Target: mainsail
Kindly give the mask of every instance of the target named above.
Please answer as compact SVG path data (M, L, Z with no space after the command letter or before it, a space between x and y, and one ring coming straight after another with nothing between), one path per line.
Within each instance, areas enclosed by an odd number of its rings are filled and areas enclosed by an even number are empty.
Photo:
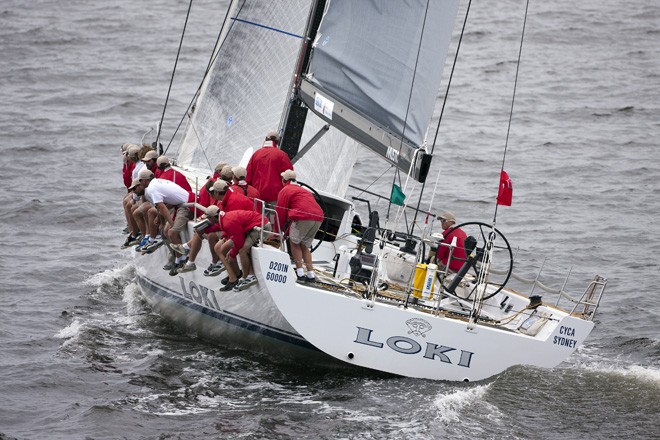
M291 95L290 88L311 7L314 2L310 0L281 0L275 1L235 0L230 7L230 25L216 49L216 58L202 86L183 137L178 156L178 165L195 170L211 170L221 160L236 166L244 157L247 150L260 148L267 131L280 127L283 111ZM321 140L308 157L295 165L299 178L317 189L343 195L346 191L348 178L356 156L356 144L337 131ZM309 139L313 130L320 125L320 118L311 115L302 139Z
M305 103L326 121L373 150L405 172L424 182L430 159L423 147L425 136L432 114L459 4L459 0L333 0L328 4L315 41L308 77L301 83L301 97Z

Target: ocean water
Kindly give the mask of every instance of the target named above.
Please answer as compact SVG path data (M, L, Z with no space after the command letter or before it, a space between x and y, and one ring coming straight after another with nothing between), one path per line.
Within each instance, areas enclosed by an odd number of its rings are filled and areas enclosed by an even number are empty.
M0 255L0 439L87 439L318 438L337 439L426 438L551 439L654 439L660 437L660 308L658 304L660 229L657 218L660 211L660 5L653 1L531 2L505 165L514 185L514 205L497 209L497 225L518 250L552 270L573 268L572 280L586 280L598 272L609 281L591 338L566 362L553 370L515 367L484 383L458 384L396 377L364 370L311 367L243 347L210 344L175 327L148 310L135 283L130 252L118 249L123 241L119 145L136 140L160 118L188 4L183 1L109 1L4 0L0 5L0 140L2 144L0 214L4 250ZM491 221L507 130L524 8L523 1L474 2L440 130L425 200L434 211L453 210L461 221ZM194 1L164 126L171 135L200 81L228 2ZM386 192L393 179L364 152L355 169L353 183Z

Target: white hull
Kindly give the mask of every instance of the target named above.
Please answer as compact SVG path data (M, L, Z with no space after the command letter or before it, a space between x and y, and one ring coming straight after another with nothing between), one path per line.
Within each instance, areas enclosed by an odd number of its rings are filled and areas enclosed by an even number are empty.
M237 344L262 348L269 348L278 342L283 343L291 348L315 349L296 332L279 312L262 283L241 292L221 292L221 279L226 276L226 272L215 277L207 277L203 275L204 267L200 266L197 270L172 276L161 267L167 263L168 250L165 246L150 255L138 255L135 260L138 283L145 298L154 311L183 327L194 331L205 339L226 344ZM199 261L208 263L210 259L208 251L204 250L199 257Z
M522 316L507 327L479 324L470 330L466 319L453 318L411 306L404 308L402 303L366 300L348 291L340 292L298 284L290 268L284 283L272 275L281 272L277 269L289 265L288 255L277 250L261 248L253 251L255 266L260 268L259 279L266 287L280 311L297 331L316 347L338 359L351 364L405 376L440 380L463 381L483 380L499 373L514 365L531 365L541 367L554 367L567 358L584 341L594 326L593 322L573 317L562 311L542 306L552 316L535 336L528 336L516 330L528 316ZM510 292L497 295L514 295Z

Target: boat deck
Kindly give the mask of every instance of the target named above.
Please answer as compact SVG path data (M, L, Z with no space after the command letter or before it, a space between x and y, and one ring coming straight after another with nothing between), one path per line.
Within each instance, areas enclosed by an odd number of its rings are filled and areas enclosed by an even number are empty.
M408 293L403 286L396 284L389 284L386 289L377 290L373 299L376 302L401 307L409 307L421 312L436 316L442 316L468 322L470 317L470 309L457 302L449 302L450 298L446 297L444 305L433 299L425 300ZM339 281L333 278L331 271L317 268L317 282L308 285L314 288L341 294L352 298L368 299L368 291L366 286L348 279ZM513 329L500 326L499 321L482 315L479 320L481 324L487 324L513 331Z

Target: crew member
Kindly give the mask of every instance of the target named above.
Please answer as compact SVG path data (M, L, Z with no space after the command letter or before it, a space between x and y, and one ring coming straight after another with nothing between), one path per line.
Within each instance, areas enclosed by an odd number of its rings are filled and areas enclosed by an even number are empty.
M182 244L180 233L186 228L188 220L192 218L192 211L183 205L194 200L194 194L184 189L173 181L162 179L155 179L150 170L140 175L140 182L144 190L145 197L153 206L149 212L150 222L149 220L150 235L157 237L151 239L149 244L143 247L143 251L150 253L158 247L163 244L162 238L156 234L158 225L163 225L163 231L173 244Z
M267 135L262 147L254 153L250 159L246 168L246 182L256 188L259 192L263 200L272 207L276 201L278 193L283 187L281 179L281 173L287 170L292 170L293 166L287 154L278 148L279 134L275 131L270 131Z
M276 211L278 216L280 227L286 228L289 221L288 231L290 250L295 264L298 281L305 282L315 282L315 275L312 262L311 246L314 238L319 229L324 218L323 210L316 201L312 193L301 187L296 181L296 175L294 171L289 169L281 174L281 180L284 186L278 195ZM303 262L307 270L303 270Z
M446 210L436 218L441 221L443 230L442 234L443 238L438 248L436 256L437 261L446 267L449 258L450 248L449 246L452 242L454 237L456 237L456 246L452 252L452 257L449 263L449 269L456 272L462 267L467 258L465 247L466 234L462 229L455 227L456 221L454 214Z
M271 231L271 226L267 219L255 211L239 210L225 213L220 212L219 223L226 244L231 240L232 244L230 250L225 246L220 252L218 246L224 247L219 242L216 246L216 252L227 270L228 278L226 285L220 289L221 291L242 290L256 283L257 279L252 270L251 257L251 248L258 242L260 234L257 228L263 227L263 231ZM243 278L239 279L236 262L237 255L240 259Z

